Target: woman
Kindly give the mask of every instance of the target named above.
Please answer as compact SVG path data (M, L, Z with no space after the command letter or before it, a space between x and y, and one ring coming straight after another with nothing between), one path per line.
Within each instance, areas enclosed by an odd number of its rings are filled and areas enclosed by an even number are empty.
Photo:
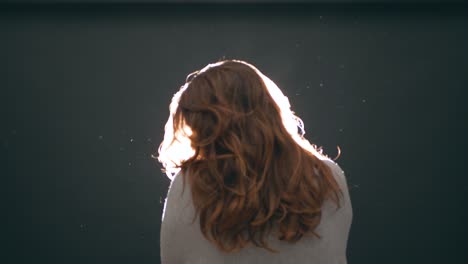
M234 60L225 60L207 66L189 75L186 82L174 96L170 105L170 116L165 128L165 135L159 149L159 159L168 175L172 180L164 206L161 230L161 253L162 263L346 263L346 247L352 219L352 209L345 176L339 166L324 155L305 139L302 121L291 111L289 101L272 81L250 63Z

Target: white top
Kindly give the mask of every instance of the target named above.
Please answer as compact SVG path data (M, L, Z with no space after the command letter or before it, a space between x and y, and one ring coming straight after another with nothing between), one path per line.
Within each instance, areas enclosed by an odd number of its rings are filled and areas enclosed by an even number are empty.
M258 248L250 244L236 253L224 253L219 250L201 234L198 218L191 224L195 211L191 198L191 190L187 180L185 190L182 195L183 178L178 174L171 183L165 203L162 218L160 247L161 251L161 260L163 264L174 264L229 263L253 263L257 264L264 263L272 264L287 263L299 264L303 263L324 264L347 264L346 251L349 232L351 226L353 213L346 179L344 173L336 163L330 160L323 161L330 166L339 185L343 191L344 199L340 201L341 207L337 211L337 205L332 201L328 200L323 204L321 222L315 231L320 235L321 239L314 236L304 237L294 244L282 241L272 236L268 236L268 243L271 248L281 251L277 253L272 253L262 248Z

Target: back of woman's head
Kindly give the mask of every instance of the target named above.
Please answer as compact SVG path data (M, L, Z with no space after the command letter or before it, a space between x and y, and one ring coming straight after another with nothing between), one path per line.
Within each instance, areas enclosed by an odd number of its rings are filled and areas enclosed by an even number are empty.
M165 128L165 137L159 148L159 160L171 178L181 170L181 176L188 180L196 213L194 219L199 216L200 227L204 236L225 252L238 251L250 242L257 246L273 251L266 241L266 235L276 230L275 235L281 240L295 242L305 235L313 234L319 237L314 231L321 219L321 207L326 198L331 198L339 205L339 189L330 169L322 160L327 158L303 137L304 132L302 121L291 111L288 99L273 82L252 65L242 61L228 60L208 65L204 68L189 75L187 81L173 97L170 108L170 116Z

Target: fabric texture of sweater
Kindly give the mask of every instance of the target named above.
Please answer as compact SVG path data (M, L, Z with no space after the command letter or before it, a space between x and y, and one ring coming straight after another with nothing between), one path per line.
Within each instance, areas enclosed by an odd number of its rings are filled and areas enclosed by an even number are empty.
M315 231L322 237L305 236L293 244L279 240L269 235L267 240L270 247L280 251L277 253L273 253L250 244L236 253L224 253L217 249L215 245L208 241L201 232L198 219L192 224L195 211L192 201L189 184L187 180L184 192L182 193L183 182L182 175L178 174L171 182L165 202L163 211L160 240L161 260L163 264L196 264L207 263L211 264L252 263L259 264L266 263L270 264L289 263L300 264L304 263L317 264L347 264L346 249L352 221L353 213L347 182L344 173L336 163L330 160L323 160L331 168L334 176L343 192L343 196L340 202L341 206L338 210L334 201L326 200L322 207L322 217L320 223Z

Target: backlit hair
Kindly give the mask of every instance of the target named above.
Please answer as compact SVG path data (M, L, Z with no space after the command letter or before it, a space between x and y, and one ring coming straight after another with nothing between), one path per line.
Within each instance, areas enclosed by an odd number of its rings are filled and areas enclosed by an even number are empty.
M341 191L328 166L323 160L328 159L321 150L304 138L304 124L291 109L289 101L274 82L264 75L255 67L247 62L235 60L224 60L207 66L189 75L186 82L174 96L171 102L169 119L165 127L164 140L160 143L158 159L162 164L167 175L172 179L178 172L184 179L184 187L188 180L196 213L194 219L198 216L201 230L204 236L224 252L236 252L250 243L273 252L278 252L269 246L264 237L276 228L275 236L279 239L293 243L310 234L321 237L314 231L321 219L321 207L326 198L331 198L339 206L339 195Z

